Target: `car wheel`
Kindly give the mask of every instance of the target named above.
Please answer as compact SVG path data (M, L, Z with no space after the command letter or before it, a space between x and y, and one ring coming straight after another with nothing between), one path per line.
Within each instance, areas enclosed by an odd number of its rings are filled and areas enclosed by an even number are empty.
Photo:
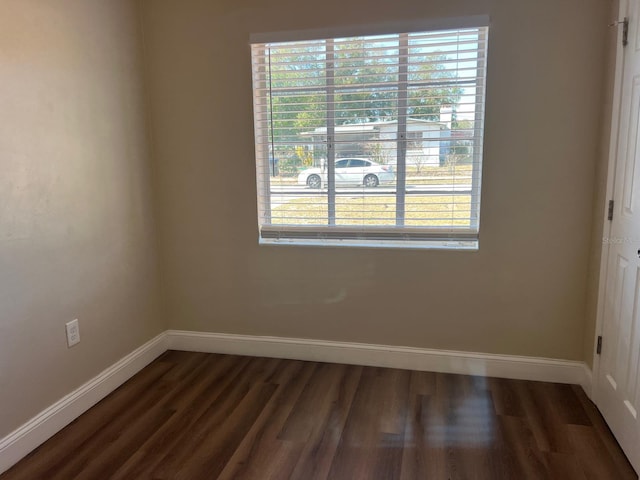
M321 177L315 174L311 174L307 179L307 182L306 182L309 187L315 189L321 188Z
M379 180L377 176L372 174L370 174L365 176L363 183L365 187L377 187L379 184Z

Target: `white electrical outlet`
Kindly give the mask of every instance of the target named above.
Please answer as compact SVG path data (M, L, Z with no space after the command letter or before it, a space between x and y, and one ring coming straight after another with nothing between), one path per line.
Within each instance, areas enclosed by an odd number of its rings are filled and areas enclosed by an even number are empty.
M69 348L75 345L80 342L80 337L79 324L77 319L66 323L66 330L67 342Z

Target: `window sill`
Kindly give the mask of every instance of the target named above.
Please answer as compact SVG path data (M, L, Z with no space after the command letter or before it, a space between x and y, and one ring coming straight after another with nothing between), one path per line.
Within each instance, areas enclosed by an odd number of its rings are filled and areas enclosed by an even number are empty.
M345 247L360 248L385 249L437 250L479 251L479 240L422 240L418 241L396 240L363 240L347 239L343 240L339 239L286 239L260 238L258 244L268 246L293 246L316 247Z

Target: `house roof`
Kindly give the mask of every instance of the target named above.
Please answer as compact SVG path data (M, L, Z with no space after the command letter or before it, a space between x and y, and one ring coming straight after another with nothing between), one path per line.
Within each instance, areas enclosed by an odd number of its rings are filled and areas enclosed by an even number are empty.
M389 121L384 121L366 122L354 124L349 124L339 125L335 127L335 133L372 133L377 131L384 126L397 124L398 120L391 120ZM407 123L413 123L435 125L442 127L446 126L446 123L412 118L408 118ZM326 135L327 131L327 127L319 127L311 131L299 133L299 135L303 136Z

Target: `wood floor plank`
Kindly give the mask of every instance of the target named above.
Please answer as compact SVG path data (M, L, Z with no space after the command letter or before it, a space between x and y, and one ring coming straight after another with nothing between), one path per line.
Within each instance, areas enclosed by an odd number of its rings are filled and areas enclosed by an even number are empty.
M320 480L328 478L330 468L334 459L362 373L363 368L358 366L344 366L341 377L336 381L326 401L331 407L323 418L318 417L317 423L313 426L313 430L305 445L291 477L292 480Z
M581 387L573 384L572 389L580 402L589 418L592 425L598 437L606 449L610 457L619 470L621 479L631 479L636 477L628 475L633 470L629 462L594 403L590 401Z
M578 386L380 368L185 352L167 352L0 477L0 480L167 480L171 479L316 480L364 479L503 480L628 480L638 478L595 407Z
M435 395L436 387L436 379L437 375L435 372L411 371L410 390L410 395L422 395L424 396Z
M578 459L575 455L571 455L549 452L544 453L549 474L546 478L553 479L564 479L587 480L583 470L579 463Z
M569 440L567 426L563 421L561 413L557 410L557 406L548 395L547 385L543 383L525 381L516 384L516 388L526 414L527 421L536 440L539 449L546 452L565 453L572 453L572 446Z
M508 470L513 478L528 480L536 480L549 478L549 472L547 464L547 459L544 454L538 447L532 432L525 418L524 417L500 416L498 420L500 428L500 434L504 439L504 445L505 455L509 457Z
M518 382L513 380L500 378L488 378L489 388L491 392L496 414L499 415L522 417L526 416L523 405L518 396L515 386Z
M251 386L233 408L223 415L221 415L219 420L211 423L204 436L199 438L199 445L193 445L192 449L182 463L178 474L171 477L182 480L188 480L196 478L217 478L223 470L263 409L273 395L278 386L264 383Z
M381 403L382 413L380 420L380 429L382 433L398 436L403 436L406 425L406 419L411 376L411 371L393 369L383 369L380 376L378 389L388 392L379 398ZM384 444L395 443L395 437L388 437Z
M495 448L498 443L495 413L495 409L486 379L478 377L454 375L438 374L436 394L431 417L428 421L431 441L435 441L446 447L446 459L447 473L452 479L481 478L496 478L499 470L499 453Z
M328 479L376 478L377 472L376 467L386 468L392 463L400 466L402 458L402 450L398 449L396 442L387 442L388 438L384 435L383 426L387 424L389 418L395 415L395 405L390 413L389 404L380 401L381 391L396 394L398 392L389 392L389 387L395 385L395 373L390 369L368 368L363 370L360 380L335 457L330 470ZM385 460L383 465L378 464L381 458ZM381 474L380 478L395 478L395 476L385 477ZM408 387L404 395L408 397Z
M101 446L103 442L109 442L117 440L120 431L127 426L131 418L148 405L153 396L153 387L173 365L160 362L155 362L137 374L135 382L127 382L102 401L37 449L12 469L11 474L14 478L23 479L43 478L50 479L60 478L74 466L79 471L88 463L93 452Z
M303 390L318 369L318 365L312 363L287 361L283 369L270 379L280 382L277 390L235 452L220 475L219 479L243 479L262 478L266 479L289 478L304 446L304 442L295 443L279 439L279 434L299 399Z
M330 407L328 401L331 397L331 392L336 385L336 379L341 377L344 373L344 367L332 364L324 364L317 367L297 399L278 436L280 440L302 443L306 442L312 433L314 425L318 424L318 417L326 416Z
M204 368L197 368L197 375L188 381L181 382L178 391L182 393L176 397L168 397L163 405L173 407L181 414L174 416L145 442L140 447L135 453L113 476L118 479L162 477L162 470L166 468L168 463L167 458L175 450L177 445L188 443L193 428L211 405L220 395L228 385L236 379L248 365L249 359L226 356L220 358L211 355L204 363Z
M574 446L574 452L587 480L606 479L621 479L626 477L625 473L619 471L615 463L607 451L595 430L587 426L575 425L569 425L568 430L570 438Z
M403 454L400 479L407 480L418 478L447 478L446 455L445 443L433 442L430 436L430 408L433 401L433 396L421 395L414 395L410 396L406 421Z
M221 438L214 433L232 413L245 396L266 395L267 389L256 392L252 390L252 386L260 380L262 371L260 363L254 359L245 360L243 367L237 371L231 380L224 378L224 388L218 390L212 395L205 395L203 408L199 410L184 433L180 442L174 444L172 449L165 456L157 468L150 473L155 478L180 478L186 464L190 462L194 455L194 449L215 439ZM208 455L216 456L219 452L211 451ZM217 387L216 382L210 385Z
M69 478L75 478L85 480L92 480L98 478L111 478L121 465L125 463L139 445L169 420L177 412L161 408L153 408L131 423L126 432L121 435L115 441L103 446L100 450L91 455L90 460L79 470L72 474L63 468L55 477L60 479Z
M592 424L581 402L570 385L546 383L539 383L540 386L560 418L561 422L566 424L591 426Z

